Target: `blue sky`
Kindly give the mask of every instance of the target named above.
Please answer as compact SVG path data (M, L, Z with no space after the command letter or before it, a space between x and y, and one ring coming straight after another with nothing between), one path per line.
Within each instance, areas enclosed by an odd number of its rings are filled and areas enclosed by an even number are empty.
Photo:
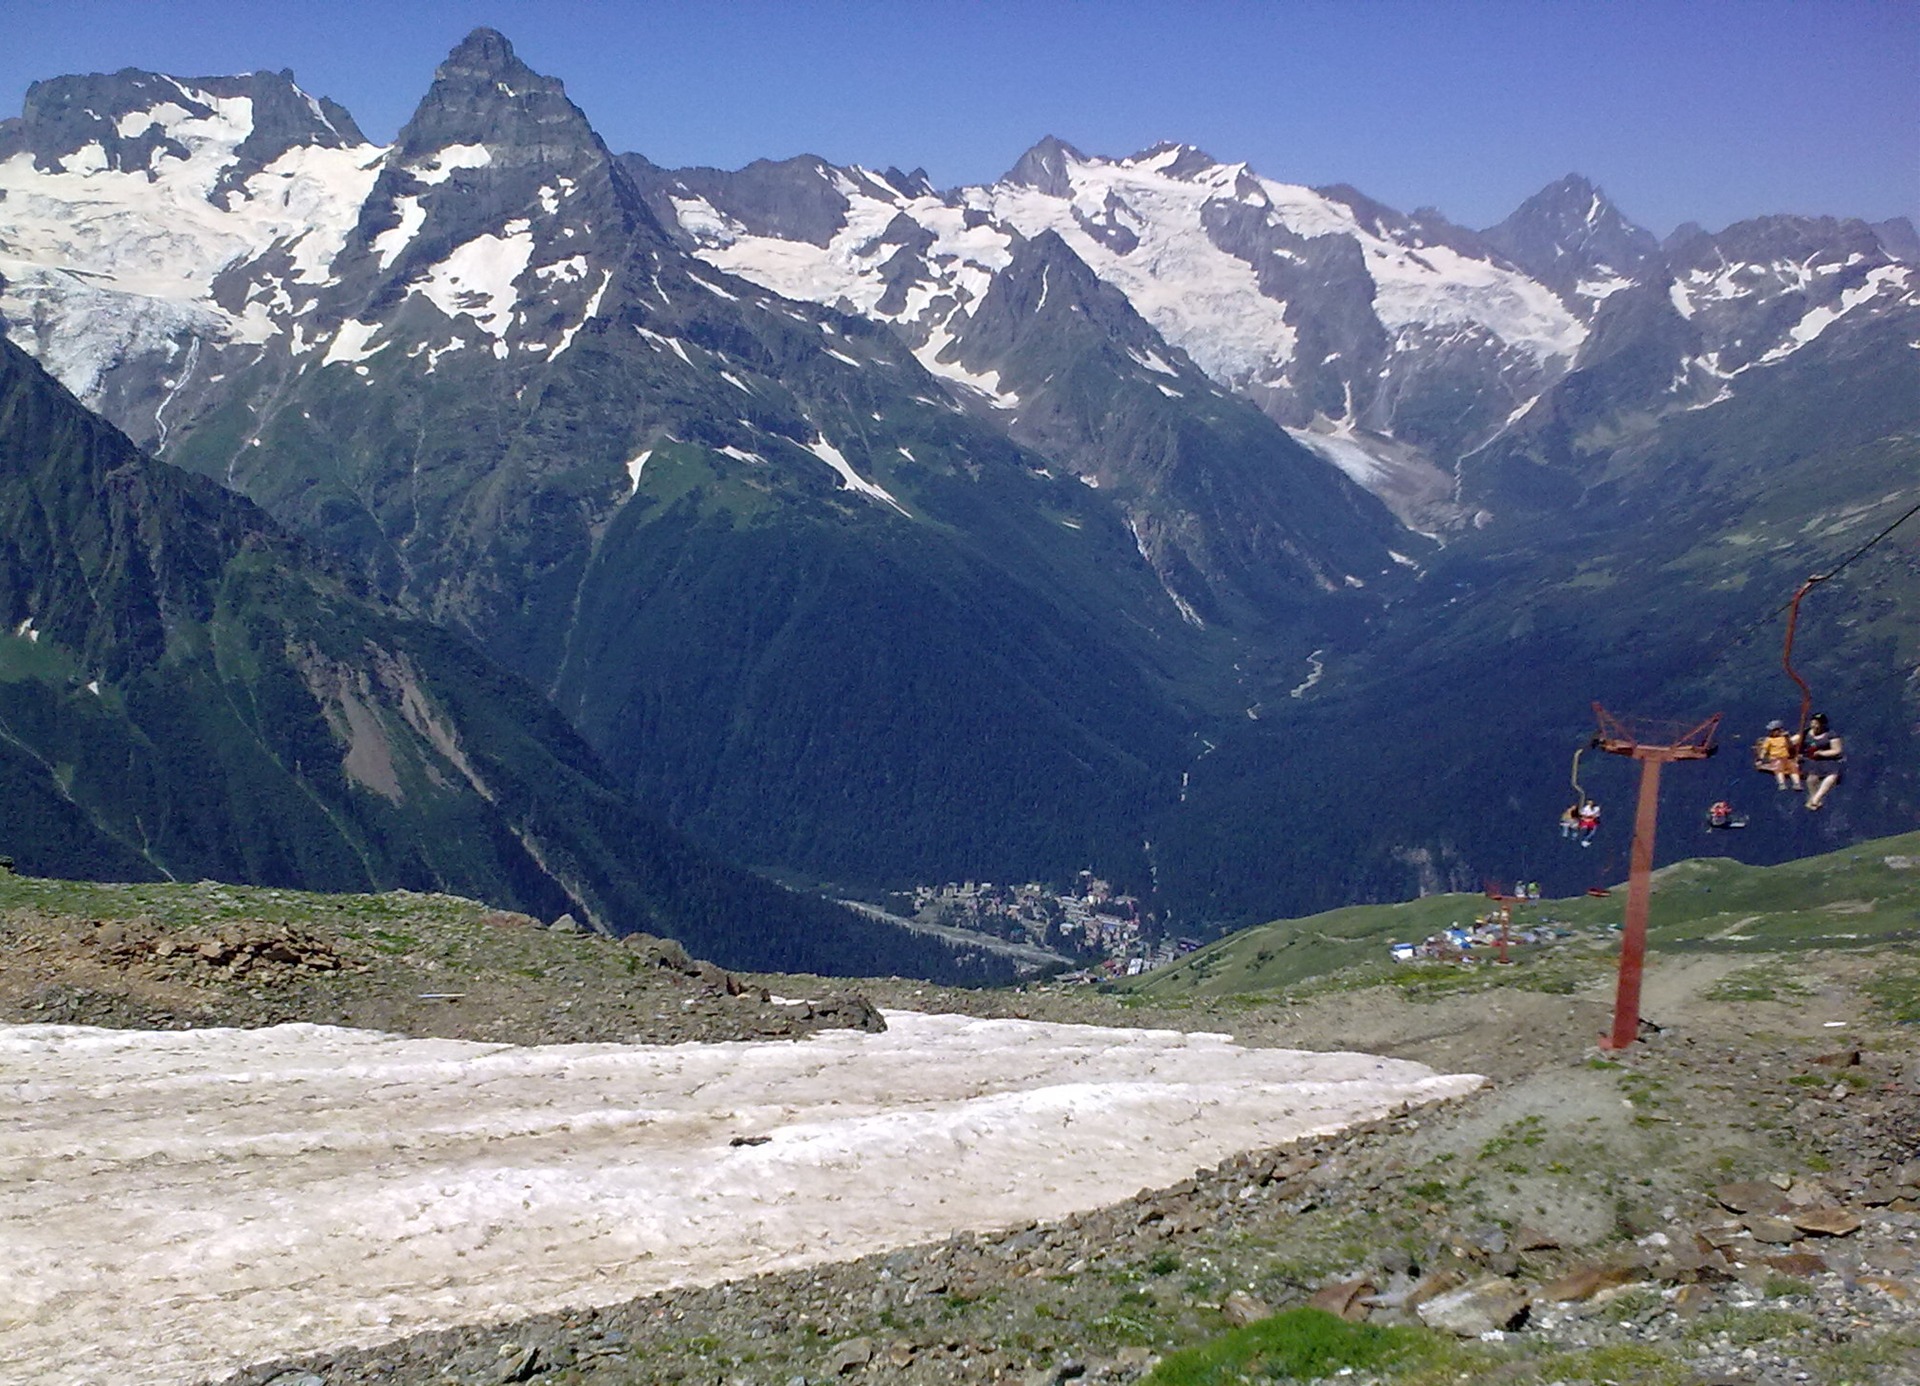
M1460 224L1486 226L1558 176L1576 170L1601 184L1630 217L1662 234L1686 219L1715 228L1763 212L1920 217L1920 4L1910 0L1429 0L1183 0L1157 4L1052 0L591 3L586 0L303 0L0 0L0 112L15 114L31 80L64 73L138 66L185 76L291 66L303 88L342 101L374 139L389 139L426 89L437 61L474 25L498 27L533 68L559 77L611 146L669 164L739 165L808 151L838 162L925 167L938 186L993 179L1039 136L1054 133L1088 152L1119 155L1172 138L1289 182L1347 183L1394 207L1436 206Z

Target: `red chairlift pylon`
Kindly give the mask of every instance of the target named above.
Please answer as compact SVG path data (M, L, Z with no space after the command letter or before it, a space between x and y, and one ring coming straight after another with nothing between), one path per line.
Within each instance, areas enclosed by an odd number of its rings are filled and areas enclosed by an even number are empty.
M1508 955L1510 940L1511 906L1525 901L1528 897L1522 894L1509 894L1497 883L1487 879L1484 884L1486 897L1496 906L1495 915L1499 930L1496 944L1498 964L1506 964L1511 961Z
M1639 1001L1645 953L1651 870L1654 854L1660 768L1673 761L1705 759L1716 752L1714 739L1722 714L1717 713L1695 726L1634 727L1595 702L1593 706L1598 729L1593 742L1598 749L1639 761L1641 773L1630 859L1628 901L1625 909L1613 1029L1601 1042L1602 1049L1621 1051L1636 1041L1639 1027Z

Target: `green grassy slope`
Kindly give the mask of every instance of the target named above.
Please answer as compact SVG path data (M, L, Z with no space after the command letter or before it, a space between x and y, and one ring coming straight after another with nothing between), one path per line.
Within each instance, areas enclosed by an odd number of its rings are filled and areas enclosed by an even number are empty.
M1656 872L1648 923L1652 949L1766 952L1862 946L1920 937L1920 831L1858 844L1848 849L1774 866L1750 866L1725 858L1689 859ZM1397 904L1355 906L1241 930L1163 970L1130 982L1131 989L1160 1001L1276 993L1356 968L1365 979L1396 970L1386 955L1391 941L1420 941L1452 925L1469 923L1491 907L1483 895L1445 894ZM1623 885L1606 898L1551 899L1516 906L1512 925L1517 931L1550 921L1580 937L1599 936L1622 919L1627 896ZM1517 968L1540 967L1537 951L1521 948ZM1401 975L1425 975L1429 968L1403 969Z

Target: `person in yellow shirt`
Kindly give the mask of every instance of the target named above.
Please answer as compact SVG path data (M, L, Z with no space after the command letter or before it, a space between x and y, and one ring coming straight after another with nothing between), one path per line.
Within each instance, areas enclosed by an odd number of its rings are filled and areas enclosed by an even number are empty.
M1774 775L1777 789L1800 791L1804 788L1799 761L1795 754L1794 739L1778 719L1768 722L1766 731L1756 743L1756 767Z

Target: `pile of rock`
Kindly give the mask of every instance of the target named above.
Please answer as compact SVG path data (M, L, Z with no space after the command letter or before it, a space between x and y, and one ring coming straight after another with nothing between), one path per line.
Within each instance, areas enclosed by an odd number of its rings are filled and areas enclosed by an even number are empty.
M153 963L169 970L208 974L221 979L240 979L269 984L292 979L295 975L365 970L363 965L342 957L331 942L286 923L250 921L223 924L204 932L183 932L166 928L147 919L105 921L95 924L87 941L98 956L120 968Z
M708 961L694 959L678 941L637 933L624 936L620 943L656 968L697 983L708 997L727 997L761 1009L741 1038L782 1038L831 1029L856 1029L879 1034L887 1029L883 1015L863 996L855 993L837 994L818 1000L776 1000L765 987L756 986Z

